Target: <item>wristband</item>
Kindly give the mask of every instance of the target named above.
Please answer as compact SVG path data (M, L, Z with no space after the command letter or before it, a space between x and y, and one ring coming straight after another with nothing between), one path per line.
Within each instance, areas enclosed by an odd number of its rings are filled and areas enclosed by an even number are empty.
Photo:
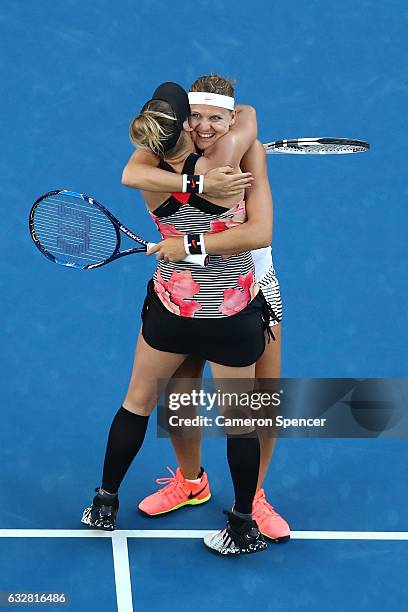
M206 254L205 246L204 241L204 234L194 234L192 233L184 236L184 244L185 250L187 254L196 255Z
M182 261L201 266L203 267L208 265L209 261L209 257L207 254L203 255L189 255L189 254L184 257ZM148 243L147 246L147 250L149 250L154 247L156 243ZM187 238L187 236L184 237Z
M199 193L199 194L203 193L204 183L204 175L192 175L182 174L182 193Z

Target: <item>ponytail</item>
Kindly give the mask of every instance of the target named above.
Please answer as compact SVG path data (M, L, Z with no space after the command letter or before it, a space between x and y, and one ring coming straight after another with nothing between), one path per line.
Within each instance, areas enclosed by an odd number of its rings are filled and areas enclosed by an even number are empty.
M176 119L171 108L166 102L158 100L154 100L148 104L150 105L131 121L129 128L130 139L133 144L138 147L147 148L157 155L162 157L164 152L163 142L172 135Z

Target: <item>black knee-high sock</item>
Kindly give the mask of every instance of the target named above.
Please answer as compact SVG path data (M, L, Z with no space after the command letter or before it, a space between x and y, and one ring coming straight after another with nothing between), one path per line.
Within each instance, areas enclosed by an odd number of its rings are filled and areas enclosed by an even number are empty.
M260 457L260 451L259 438L250 433L247 437L240 437L228 436L227 441L227 456L235 493L235 503L234 508L238 513L248 514L252 514L252 504L256 489L259 471Z
M127 410L122 406L115 415L110 429L105 456L103 471L102 488L111 493L116 493L128 469L142 446L146 431L149 417L135 414Z

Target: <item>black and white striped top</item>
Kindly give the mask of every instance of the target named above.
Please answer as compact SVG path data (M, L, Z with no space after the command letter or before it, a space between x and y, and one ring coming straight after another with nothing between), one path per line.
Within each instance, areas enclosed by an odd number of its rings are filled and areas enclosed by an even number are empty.
M182 261L177 263L160 261L153 277L155 291L166 308L177 315L198 318L220 318L236 314L245 308L258 292L258 287L255 281L255 269L251 251L231 256L210 255L208 266L202 267ZM245 201L241 201L231 208L222 207L208 201L196 194L174 193L150 214L163 238L181 236L190 233L220 232L245 222L246 218ZM185 162L182 173L194 174L194 168L199 155L191 154ZM175 172L167 163L161 162L159 167Z

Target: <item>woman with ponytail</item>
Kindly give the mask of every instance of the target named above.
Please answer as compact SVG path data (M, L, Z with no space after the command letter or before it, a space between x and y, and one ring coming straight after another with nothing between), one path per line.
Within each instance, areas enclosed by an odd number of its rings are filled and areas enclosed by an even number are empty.
M225 379L244 379L248 392L252 389L255 373L255 364L265 350L265 335L270 316L270 309L256 282L253 258L248 250L226 257L216 253L210 255L210 264L204 268L181 261L173 261L162 252L160 245L155 250L159 261L153 278L150 282L142 314L142 328L137 345L133 370L127 394L111 425L105 457L102 482L91 506L85 510L82 521L89 526L111 530L115 528L119 486L143 442L149 416L157 401L159 393L158 382L168 381L190 355L210 362L214 378L220 383ZM254 143L256 136L256 121L253 111L248 112L249 120L245 126L236 130L239 141L224 144L223 153L234 177L233 183L239 195L229 193L219 198L203 197L209 172L220 165L216 156L212 159L196 154L187 120L190 110L187 93L175 83L165 83L157 88L151 100L144 105L141 114L131 125L131 133L145 155L159 156L156 170L165 169L175 174L174 186L142 191L148 210L163 237L172 236L183 242L185 253L211 252L205 240L240 229L247 218L243 188L248 186L250 177L240 172L239 163L243 155ZM256 489L259 470L260 445L254 427L246 426L227 430L227 455L235 492L234 509L228 513L228 525L216 535L205 538L205 544L219 554L254 553L266 549L266 542L252 518L252 504ZM268 246L271 238L271 204L265 206L264 228L255 235L250 248ZM235 114L220 110L220 132L235 123ZM232 103L218 98L217 103Z
M158 480L164 487L140 501L139 510L147 516L158 516L188 505L194 506L208 501L211 495L208 477L201 465L201 443L200 430L196 428L193 437L179 436L170 429L169 433L179 464L175 473L171 471L172 477ZM255 248L257 239L268 220L259 204L264 202L271 210L272 201L267 172L265 153L261 144L257 140L245 154L240 165L243 171L250 172L255 179L246 196L247 221L238 228L230 229L221 234L205 235L207 252L220 253L227 242L230 253L237 253L247 248ZM265 351L256 363L256 379L279 379L281 366L281 334L282 306L279 284L273 264L270 245L252 251L258 283L275 315L269 322L275 341L266 344ZM202 92L219 95L234 96L234 84L218 75L209 75L198 78L192 85L189 93L191 111L189 123L193 130L191 134L196 147L208 157L230 137L237 138L234 132L236 125L216 139L220 129L220 120L214 112L214 107L206 104L194 105L194 93ZM263 485L274 450L276 438L270 430L260 437L260 467L256 493L253 505L253 516L265 537L272 541L281 543L290 540L290 529L287 523L267 500ZM127 185L149 190L150 181L161 179L163 187L171 188L170 184L162 182L173 180L174 174L156 168L158 161L156 157L144 158L142 153L136 151L125 170ZM203 359L190 356L172 377L180 380L180 386L184 379L200 379L204 366ZM179 238L167 237L157 248L163 257L176 261L184 256L184 248ZM238 121L242 119L239 106L235 106ZM191 500L191 491L198 495ZM172 388L177 390L173 381Z

